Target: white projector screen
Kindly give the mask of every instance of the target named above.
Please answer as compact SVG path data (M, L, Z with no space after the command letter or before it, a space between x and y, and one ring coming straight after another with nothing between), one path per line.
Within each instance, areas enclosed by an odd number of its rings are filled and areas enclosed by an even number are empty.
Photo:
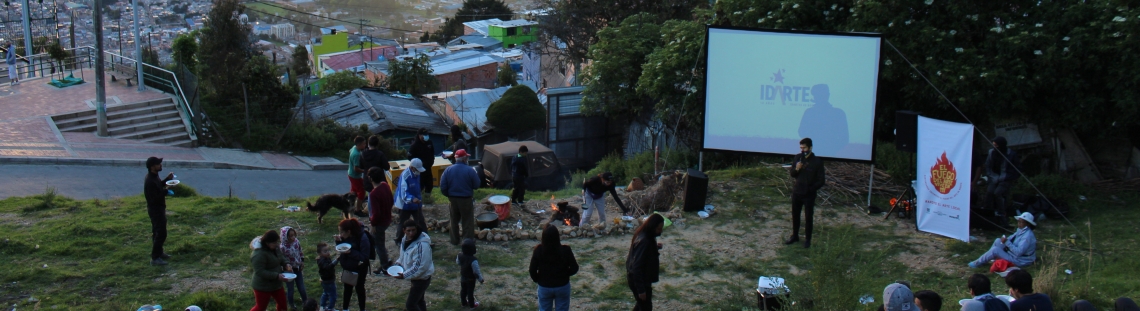
M783 155L799 154L799 141L805 137L812 137L815 155L827 158L869 163L873 158L873 136L881 37L877 34L830 34L709 27L707 35L707 56L705 117L702 149L721 150Z

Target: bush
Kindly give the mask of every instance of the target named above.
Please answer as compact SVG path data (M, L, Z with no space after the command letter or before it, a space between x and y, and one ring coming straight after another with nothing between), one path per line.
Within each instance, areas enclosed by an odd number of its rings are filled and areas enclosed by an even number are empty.
M179 184L174 186L169 189L174 191L174 197L189 197L198 196L196 190L184 184Z
M584 176L591 177L606 172L612 172L615 178L615 183L620 184L628 183L634 177L646 178L654 172L654 152L648 151L635 154L624 160L616 154L608 155L598 162L597 166L587 172ZM664 170L688 168L693 167L697 160L695 154L691 151L683 149L666 149L661 152L658 163Z
M546 110L539 101L535 92L527 86L517 85L507 90L500 99L492 103L488 108L486 114L487 123L491 124L497 130L510 135L530 130L542 128L546 123Z
M295 124L288 129L281 145L284 149L299 153L318 154L331 152L346 151L353 147L352 140L357 136L367 137L372 135L365 124L358 127L340 124L330 119L322 119L313 123L301 124ZM406 157L405 151L398 149L388 140L381 136L379 148L389 159L402 159Z
M1088 195L1091 190L1088 186L1056 174L1042 174L1034 176L1028 178L1029 182L1024 179L1019 180L1014 186L1013 193L1026 194L1038 194L1030 184L1035 185L1046 198L1060 199L1070 203L1080 195Z
M902 185L909 185L911 181L916 179L916 172L917 160L914 154L907 152L898 150L893 143L882 142L878 142L875 151L875 165L877 169L881 169L885 171L891 176L894 183Z

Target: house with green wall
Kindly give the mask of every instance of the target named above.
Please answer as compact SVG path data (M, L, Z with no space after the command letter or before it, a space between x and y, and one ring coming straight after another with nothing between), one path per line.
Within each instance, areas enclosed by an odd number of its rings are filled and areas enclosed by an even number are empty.
M361 44L349 45L348 32L339 32L334 34L324 34L321 38L321 43L317 44L313 44L309 46L309 52L310 59L314 73L319 77L324 77L325 73L320 70L322 68L320 56L328 54L361 50L363 45L364 48L369 48L379 44L374 44L370 42L364 42Z
M536 35L538 31L538 23L536 22L521 19L495 23L488 25L488 36L501 41L504 48L510 48L537 40Z

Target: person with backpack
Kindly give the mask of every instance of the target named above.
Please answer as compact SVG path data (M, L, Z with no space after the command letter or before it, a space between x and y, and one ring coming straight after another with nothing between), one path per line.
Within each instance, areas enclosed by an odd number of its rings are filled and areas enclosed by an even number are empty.
M368 232L364 231L360 222L356 219L350 218L341 221L338 226L340 234L334 236L335 243L349 243L351 247L348 252L342 254L339 259L343 270L341 280L344 286L342 309L347 310L354 290L358 297L360 311L365 309L366 301L365 283L367 272L369 272L369 259L375 256L375 251L371 244L372 240Z

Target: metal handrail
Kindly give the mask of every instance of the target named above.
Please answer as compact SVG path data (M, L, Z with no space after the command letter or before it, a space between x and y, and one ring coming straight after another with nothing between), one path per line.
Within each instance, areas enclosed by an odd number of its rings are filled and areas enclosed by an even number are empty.
M117 57L121 59L133 61L137 64L141 64L148 67L161 71L165 72L170 74L173 79L175 83L175 89L182 102L184 107L188 113L191 118L193 118L194 114L192 110L189 106L189 102L186 98L176 74L171 71L144 62L140 62L134 59L117 54L108 51L104 51L104 53Z
M53 60L48 53L38 53L38 54L18 56L25 61L22 65L18 62L16 67L18 71L22 71L25 73L34 73L38 72L41 77L47 76L44 72L46 69L44 60ZM76 53L72 53L72 58L80 58L78 51L83 50L88 50L84 56L88 57L92 56L94 47L90 46L82 46L74 48L64 48L65 51L77 51ZM89 61L85 61L82 63L86 63Z

